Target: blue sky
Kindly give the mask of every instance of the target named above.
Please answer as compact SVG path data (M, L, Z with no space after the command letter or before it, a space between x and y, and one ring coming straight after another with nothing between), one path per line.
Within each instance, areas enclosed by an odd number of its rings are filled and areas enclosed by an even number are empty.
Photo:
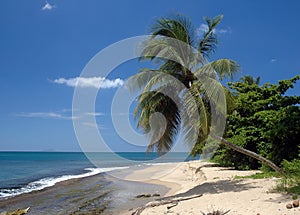
M242 72L233 79L237 80L244 75L261 76L261 81L275 83L281 79L287 79L299 74L300 68L299 60L300 36L299 22L300 18L300 1L256 0L240 1L236 0L178 1L171 0L133 1L63 0L35 1L0 0L0 71L1 75L0 94L0 150L39 150L80 151L73 128L71 113L74 87L72 85L90 59L102 49L120 40L130 37L149 33L149 25L157 18L170 15L179 12L189 17L197 28L201 29L204 16L212 17L219 14L223 14L224 18L217 31L220 40L220 44L212 60L223 57L234 59L242 66ZM110 103L118 85L116 78L125 79L136 72L142 66L135 61L130 61L116 69L107 82L107 89L103 89L97 97L96 110L99 114L96 119L105 140L113 144L114 150L123 151L134 150L134 147L128 147L114 132L110 117ZM290 94L299 94L300 89L299 84ZM93 80L88 81L82 84L94 84Z

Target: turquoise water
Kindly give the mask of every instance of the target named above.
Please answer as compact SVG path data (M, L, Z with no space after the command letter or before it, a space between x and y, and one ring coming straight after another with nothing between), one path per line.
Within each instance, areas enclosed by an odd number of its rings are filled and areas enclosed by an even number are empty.
M123 152L115 154L116 153L89 153L85 154L80 152L0 152L0 198L12 197L23 193L27 193L36 190L40 190L47 187L52 186L56 183L74 178L81 178L118 169L122 169L137 165L151 165L154 163L158 163L179 162L193 159L186 153L168 153L167 156L161 157L154 153L149 153L147 154L142 152L130 153Z

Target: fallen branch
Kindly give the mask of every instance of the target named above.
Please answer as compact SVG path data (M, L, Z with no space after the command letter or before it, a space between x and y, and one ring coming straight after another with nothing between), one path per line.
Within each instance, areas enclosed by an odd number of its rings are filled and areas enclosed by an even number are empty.
M174 203L167 206L167 209L170 209L178 205L178 201Z
M183 201L192 199L201 197L204 194L201 194L197 195L186 197L179 198L166 200L157 201L153 202L149 202L149 203L143 206L136 209L131 215L139 215L147 208L155 207L168 204L172 204L172 207L176 206L180 201Z

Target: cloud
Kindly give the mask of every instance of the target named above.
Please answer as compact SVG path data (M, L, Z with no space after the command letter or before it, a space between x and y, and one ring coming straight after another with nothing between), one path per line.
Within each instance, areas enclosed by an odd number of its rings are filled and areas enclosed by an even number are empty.
M277 60L278 59L272 58L270 61L270 63L275 63Z
M51 5L48 1L46 1L44 7L43 5L42 10L51 10L55 8L55 5Z
M196 32L198 36L201 36L209 30L209 28L207 24L201 24L199 28L196 29ZM231 33L231 29L229 27L226 29L222 28L222 29L215 28L213 31L214 34L224 34Z
M198 35L202 35L209 30L209 29L208 25L204 24L201 24L199 28L196 29ZM212 31L215 32L215 30Z
M32 112L26 113L22 112L24 113L21 113L13 114L18 117L35 118L53 119L63 119L70 120L75 119L74 117L67 115L61 114L63 113L53 112Z
M54 83L60 84L64 84L71 87L91 88L95 88L99 89L100 88L104 89L115 88L123 85L124 83L124 81L123 80L119 78L111 80L107 79L104 77L75 77L77 78L72 78L68 79L62 78L56 79L55 78Z
M93 116L95 117L104 116L105 114L101 112L96 112L92 113L92 112L83 113L83 115L79 116L72 116L71 111L72 113L72 109L63 109L59 111L45 112L27 112L17 113L13 115L17 117L34 118L53 119L57 119L74 120L79 119L85 116Z
M101 112L89 112L87 113L86 114L86 115L91 116L95 116L95 117L99 116L103 116L105 114Z

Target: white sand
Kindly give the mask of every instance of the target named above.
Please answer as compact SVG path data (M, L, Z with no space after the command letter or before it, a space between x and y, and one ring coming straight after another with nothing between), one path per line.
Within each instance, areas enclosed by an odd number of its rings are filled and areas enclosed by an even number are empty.
M300 215L300 207L291 209L286 209L286 204L292 202L292 196L272 191L276 184L276 179L234 179L234 176L242 176L254 174L259 171L239 171L216 167L206 167L198 168L208 163L198 161L191 161L191 162L153 166L135 172L127 177L128 180L136 180L140 181L147 178L146 183L153 183L165 185L171 189L166 196L173 196L186 197L198 194L204 194L201 197L185 201L181 201L178 205L168 210L166 205L149 208L143 211L142 215L165 214L178 214L183 215L188 214L202 215L201 211L206 213L215 210L221 210L225 211L230 210L229 215L285 215ZM124 213L131 214L132 212Z

